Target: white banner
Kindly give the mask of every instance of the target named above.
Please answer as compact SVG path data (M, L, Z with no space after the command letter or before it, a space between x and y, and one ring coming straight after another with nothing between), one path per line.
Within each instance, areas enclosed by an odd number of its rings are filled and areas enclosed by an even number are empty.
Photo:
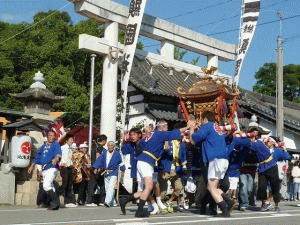
M127 105L127 92L129 80L130 75L133 61L137 43L141 25L146 4L146 0L131 0L129 10L129 15L126 30L125 46L122 65L121 68L121 89L122 103L123 107L121 115L121 136L123 135L122 132L124 131Z
M248 50L254 34L257 25L260 9L260 0L244 0L242 13L241 18L240 37L238 49L238 54L236 62L235 70L234 75L234 84L238 85L241 68L247 51Z

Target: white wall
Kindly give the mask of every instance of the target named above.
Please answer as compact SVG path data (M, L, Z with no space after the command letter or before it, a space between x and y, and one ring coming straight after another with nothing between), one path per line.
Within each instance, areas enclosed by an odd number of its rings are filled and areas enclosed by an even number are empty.
M298 135L293 132L287 131L285 128L284 133L284 141L288 149L295 150L297 149L300 150L300 135ZM271 131L270 135L276 136L276 124L273 123L264 119L260 118L260 120L259 125L265 129L269 130Z
M133 127L137 125L137 124L141 124L145 126L151 123L151 124L155 125L156 121L156 120L149 115L140 115L132 117L129 119L128 130L129 130Z
M128 115L132 116L133 115L141 114L145 113L145 103L137 103L139 104L129 105L128 104L129 111Z

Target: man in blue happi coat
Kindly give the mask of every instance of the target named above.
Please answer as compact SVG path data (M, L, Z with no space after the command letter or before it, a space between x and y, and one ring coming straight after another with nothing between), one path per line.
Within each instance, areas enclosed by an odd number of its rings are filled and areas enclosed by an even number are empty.
M49 130L47 136L47 142L41 146L34 160L34 161L29 168L28 171L30 174L33 170L36 163L42 166L43 184L43 189L45 190L50 201L50 205L48 209L51 210L55 210L59 209L60 201L59 203L59 198L55 190L53 182L58 172L58 164L61 158L62 153L61 148L61 147L55 140L56 133L52 130Z
M227 172L229 179L230 186L229 187L229 192L230 196L234 198L237 197L237 191L240 174L240 169L243 165L245 158L246 154L250 151L251 142L249 138L232 137L232 134L226 138L226 142L228 150L229 156L229 166Z
M202 112L201 118L204 124L194 133L196 126L191 128L191 139L193 143L198 145L202 143L203 148L202 149L208 161L208 176L207 174L208 181L207 188L210 193L217 204L218 204L222 211L222 216L226 217L230 217L229 209L233 206L231 201L219 187L219 181L224 178L229 164L228 159L228 152L226 147L225 138L228 136L223 133L219 133L216 127L218 124L214 122L215 118L215 113L208 111Z
M106 207L110 207L114 205L115 201L114 202L115 185L117 181L118 172L119 168L119 166L122 172L122 176L124 176L125 167L123 164L121 154L116 150L115 149L115 144L113 141L109 141L107 145L108 149L107 151L103 151L99 158L97 159L93 165L93 169L94 168L99 171L97 172L104 176L105 187L106 195L104 204Z
M261 211L269 210L271 203L267 203L267 186L269 182L270 184L275 204L275 211L279 211L278 205L280 201L280 181L278 175L278 168L276 162L273 157L269 149L260 139L263 132L262 128L258 127L252 127L249 132L255 132L255 136L251 138L251 145L250 149L256 153L256 157L258 165L258 169L259 177L258 185L257 198L262 200L262 204Z
M135 215L137 217L142 217L146 215L143 212L143 208L147 200L148 199L153 188L153 181L152 179L154 171L154 167L155 163L159 160L163 152L165 141L176 140L181 139L181 134L187 130L187 128L176 129L172 131L157 131L159 130L151 131L153 130L151 126L145 127L146 135L143 139L140 140L140 147L142 151L137 157L137 172L139 176L143 179L145 187L143 191L134 193L132 196L120 198L120 206L123 213L126 214L125 205L130 201L134 199L139 199L138 209Z
M127 143L123 144L122 148L121 149L123 155L130 155L131 177L133 180L132 188L132 192L135 193L137 190L138 185L137 180L137 156L140 152L139 144L140 140L142 137L142 133L140 129L138 128L132 128L129 132L129 137L130 141Z

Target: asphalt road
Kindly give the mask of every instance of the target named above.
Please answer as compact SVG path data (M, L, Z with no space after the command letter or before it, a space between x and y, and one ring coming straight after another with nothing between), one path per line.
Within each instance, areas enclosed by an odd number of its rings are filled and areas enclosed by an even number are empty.
M295 225L300 224L300 207L296 207L300 202L285 202L281 203L281 212L279 213L272 210L267 212L256 211L260 208L253 208L244 212L236 211L232 211L232 217L228 218L215 217L203 215L200 215L196 209L194 208L185 212L176 212L173 214L159 215L141 219L133 217L137 206L132 206L128 207L126 216L121 215L119 207L112 208L94 207L61 208L59 211L50 211L42 208L24 207L14 207L0 206L0 224L19 224L26 225L30 224L35 225L72 225L79 225L84 224L91 225L96 224L131 225L139 225L148 224L159 225L178 224L182 225L187 224L205 224L232 225L241 224L245 225L260 224L290 224Z

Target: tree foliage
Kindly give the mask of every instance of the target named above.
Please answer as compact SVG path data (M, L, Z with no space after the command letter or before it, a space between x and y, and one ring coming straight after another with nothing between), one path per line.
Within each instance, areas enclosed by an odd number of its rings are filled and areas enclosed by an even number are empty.
M90 71L90 53L82 51L78 49L78 40L79 34L85 33L95 36L102 37L104 29L102 23L94 20L84 20L73 26L70 16L66 12L50 11L46 12L40 12L34 15L33 21L36 25L26 23L16 24L11 24L0 21L0 63L0 107L18 110L23 110L24 106L21 102L10 97L8 93L19 93L28 88L33 82L34 74L39 71L43 72L45 79L45 84L55 95L66 96L65 100L52 106L52 111L63 111L67 113L64 119L67 124L79 118L87 118L82 121L87 121L89 97ZM97 56L95 62L95 93L101 92L102 70L102 57ZM27 28L30 28L14 38L7 41L6 40ZM100 113L95 113L95 121L100 121L97 117Z
M0 21L0 107L20 110L24 110L24 104L16 99L10 97L9 93L19 93L25 90L34 82L33 79L35 73L40 71L44 74L46 87L56 95L67 97L64 101L54 104L51 110L56 111L63 111L67 113L64 119L65 124L70 124L76 121L87 122L88 120L89 103L91 58L89 53L78 49L78 40L79 34L87 34L99 37L103 37L104 33L104 27L102 23L91 19L81 21L74 25L68 13L51 10L47 12L40 12L34 15L33 24L28 23L12 24ZM101 93L103 59L101 56L97 56L95 60L95 87L94 94ZM94 122L99 124L100 116L100 109L96 108L94 114ZM119 31L119 41L124 41L125 31ZM26 29L26 31L11 39L11 37L21 32ZM138 48L143 49L143 44L139 43Z
M264 94L272 96L276 96L276 63L266 63L256 72L255 76L256 80L256 84L253 86L253 90L258 92ZM283 67L283 83L284 95L284 99L291 101L300 102L300 65L289 64Z

